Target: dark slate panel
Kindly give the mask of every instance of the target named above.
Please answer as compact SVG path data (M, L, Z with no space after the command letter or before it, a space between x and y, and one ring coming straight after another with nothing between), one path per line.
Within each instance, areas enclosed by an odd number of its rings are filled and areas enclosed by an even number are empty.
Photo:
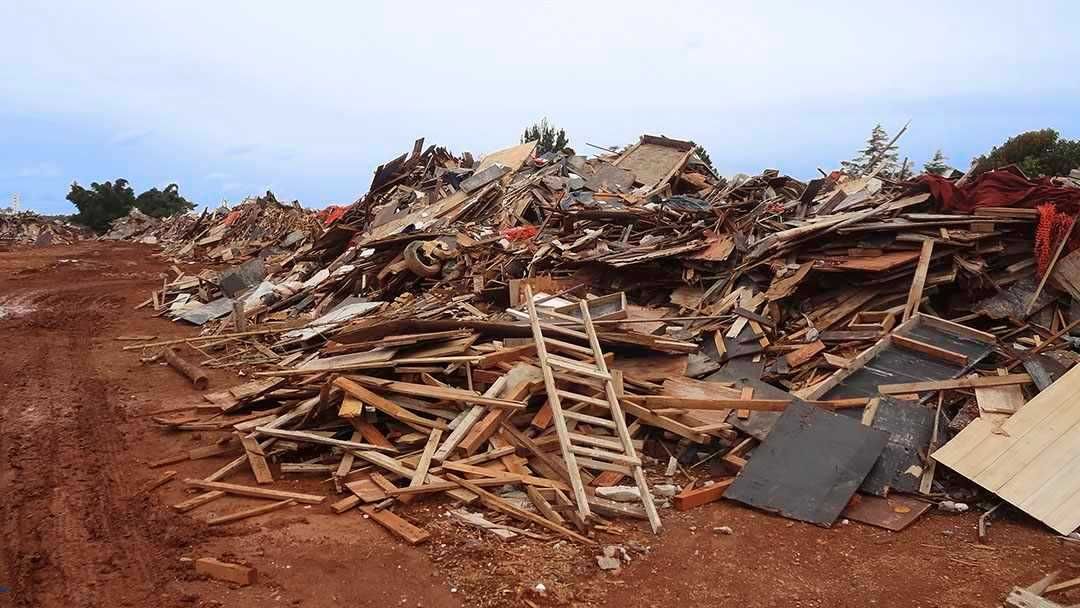
M800 403L793 403L782 414L765 440L753 453L748 463L725 494L726 498L794 519L828 527L837 519L884 449L888 438L888 433L864 426L855 420Z
M888 496L890 491L913 493L918 491L924 464L920 452L927 455L933 430L934 410L912 403L883 396L880 401L871 427L889 433L889 438L885 449L860 487L860 491L882 497Z
M992 348L990 344L948 333L920 322L915 327L907 328L899 334L955 352L964 354L973 360L978 360L986 356Z
M962 367L937 360L921 353L891 345L879 353L866 365L905 379L894 380L893 382L910 382L928 380L939 380L953 378L962 371Z

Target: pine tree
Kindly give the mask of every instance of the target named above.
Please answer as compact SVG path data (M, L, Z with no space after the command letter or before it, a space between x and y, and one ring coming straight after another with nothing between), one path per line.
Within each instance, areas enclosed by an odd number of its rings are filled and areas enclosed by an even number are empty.
M526 143L534 140L538 142L535 152L538 156L548 152L559 151L566 147L569 142L569 140L564 129L557 129L545 118L539 123L535 124L524 131L521 139L521 143Z
M871 133L866 143L866 147L862 149L854 159L841 162L842 169L851 176L861 176L869 174L876 168L881 167L877 174L883 177L890 178L894 177L898 170L898 146L894 144L890 145L890 137L880 124L876 124Z
M694 151L698 158L710 169L715 172L715 168L708 153L702 145L695 145Z
M938 149L930 160L925 163L922 170L926 173L938 175L943 175L949 170L949 166L946 163L947 158L941 149Z

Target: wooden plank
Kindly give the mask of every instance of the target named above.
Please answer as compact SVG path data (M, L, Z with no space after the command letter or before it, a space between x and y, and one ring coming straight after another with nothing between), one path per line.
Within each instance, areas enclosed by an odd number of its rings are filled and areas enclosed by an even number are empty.
M357 506L362 502L358 496L354 495L349 495L331 504L331 509L335 514L340 514Z
M803 346L797 350L787 354L785 358L789 366L793 368L803 364L810 360L815 356L826 348L825 344L821 340L817 340Z
M595 541L548 520L541 516L521 509L513 505L499 497L468 481L455 475L451 474L447 476L449 480L474 493L479 496L481 501L489 508L522 520L534 523L568 538L587 545L596 545Z
M239 438L244 449L249 464L256 479L257 483L262 484L273 483L274 479L262 449L254 435L247 435L236 433Z
M708 485L697 488L685 490L676 495L674 499L674 507L679 511L686 511L701 505L719 500L734 481L735 478L728 478Z
M195 572L201 575L243 586L254 584L257 580L257 569L247 566L223 562L214 558L199 558L195 562Z
M184 484L208 490L216 490L238 495L279 500L286 500L291 499L304 504L321 504L326 498L322 496L269 489L222 482L217 482L194 479L185 479Z
M366 503L373 503L381 501L387 498L387 494L374 482L370 479L362 479L344 484L346 488L362 501Z
M933 252L934 240L928 238L923 241L918 262L902 317L902 321L907 321L917 312L921 301L929 266Z
M388 510L377 510L372 506L362 506L358 508L363 514L413 546L423 543L430 538L430 534L424 530L414 525Z
M295 500L289 499L262 506L252 508L208 519L206 523L209 525L219 525L241 520L282 509L297 504Z
M173 509L181 513L190 511L198 507L213 501L226 495L226 493L221 491L213 490L195 496L189 499L176 504L172 505Z
M426 398L513 409L525 409L525 404L521 402L483 396L476 392L465 390L388 380L365 376L350 376L346 378L337 378L334 383L365 402L370 402L363 396L373 394L369 391L365 392L347 390L345 386L352 388L361 385L391 392Z
M340 377L334 380L334 385L342 389L348 394L394 418L411 425L417 425L428 428L447 428L444 422L432 420L419 416L391 401L373 392L351 379Z
M899 347L926 355L933 359L942 361L963 367L968 365L968 359L967 355L955 352L924 342L900 335L894 334L892 337L892 342Z
M569 491L570 487L562 482L529 475L497 471L487 468L450 462L446 462L442 465L444 469L460 473L500 479L510 482L518 481L533 486Z
M660 395L650 395L642 398L646 406L650 409L672 408L702 410L744 409L756 411L782 411L792 403L792 399L733 399L721 398L707 399L675 397Z
M409 487L414 487L425 484L432 459L441 439L442 431L438 429L434 429L429 436L419 462L409 483Z
M879 393L885 395L905 394L941 390L949 390L965 388L990 387L1015 385L1031 383L1033 379L1027 374L1011 374L1004 376L993 376L960 378L936 381L889 384L883 384L878 387Z
M350 423L360 434L363 440L370 444L386 448L394 448L393 443L377 428L373 424L361 419L351 419Z
M254 429L257 433L274 437L307 443L311 443L355 450L370 450L398 452L396 448L336 439L305 431L296 431L272 428L265 426L261 426Z

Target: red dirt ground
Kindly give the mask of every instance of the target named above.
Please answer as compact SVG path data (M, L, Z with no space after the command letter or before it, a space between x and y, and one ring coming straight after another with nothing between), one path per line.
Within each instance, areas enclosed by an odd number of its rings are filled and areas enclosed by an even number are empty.
M634 559L618 573L601 572L594 563L598 550L551 540L498 541L447 521L440 502L417 502L402 513L432 532L432 542L418 548L405 545L354 511L335 516L326 505L297 507L213 529L200 522L208 517L261 503L253 499L226 498L181 515L167 507L190 496L178 480L145 494L139 488L171 468L180 478L205 476L231 459L224 456L150 469L148 461L213 442L220 434L166 433L150 422L147 415L198 400L199 394L169 368L140 364L138 351L122 351L116 336L142 334L164 339L194 334L191 328L150 317L148 310L133 310L160 282L169 265L153 256L151 247L90 241L74 246L0 251L0 331L5 349L0 361L0 514L3 528L0 565L0 606L41 607L155 606L304 607L599 606L997 607L1013 584L1027 585L1054 569L1066 577L1080 576L1080 545L1064 544L1039 525L1013 516L994 523L989 547L975 544L976 515L929 514L906 531L894 533L854 523L825 530L721 502L684 513L664 510L666 532L657 538L629 522L618 522L620 534L604 534L601 543L626 545ZM199 578L181 558L208 556L249 563L259 569L259 583L243 588ZM277 481L274 487L332 494L332 488L315 479ZM233 372L215 371L210 386L218 389L243 381ZM1080 602L1080 589L1050 596L1063 604ZM228 481L251 483L246 470ZM713 532L716 526L731 526L732 536ZM532 590L538 582L548 589L543 596Z

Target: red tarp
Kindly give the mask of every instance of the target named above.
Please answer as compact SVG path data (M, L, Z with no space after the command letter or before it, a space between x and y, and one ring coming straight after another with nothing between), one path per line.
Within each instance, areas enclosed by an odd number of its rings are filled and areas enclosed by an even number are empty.
M959 188L951 181L937 175L927 174L920 176L919 180L927 185L944 210L969 213L980 207L1036 207L1040 216L1035 234L1035 250L1038 275L1043 275L1046 271L1053 254L1069 229L1080 208L1080 189L1056 186L1047 177L1035 181L1027 179L1014 168L1007 168L985 173ZM1080 235L1073 229L1069 242L1062 253L1067 253L1080 247Z
M945 210L969 213L978 207L1031 207L1047 203L1055 204L1060 211L1075 212L1080 206L1080 189L1054 186L1047 177L1033 182L1008 168L984 173L958 189L952 181L936 175L926 174L918 179L927 184L932 194L941 204ZM1068 209L1060 209L1065 204Z

